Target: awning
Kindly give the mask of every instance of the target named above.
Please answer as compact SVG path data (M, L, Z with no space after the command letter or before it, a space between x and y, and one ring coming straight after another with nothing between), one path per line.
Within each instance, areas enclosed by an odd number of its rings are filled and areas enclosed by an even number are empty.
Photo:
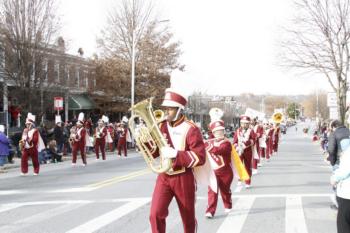
M86 95L70 95L69 98L69 110L85 110L94 109L95 107L95 105L93 101Z

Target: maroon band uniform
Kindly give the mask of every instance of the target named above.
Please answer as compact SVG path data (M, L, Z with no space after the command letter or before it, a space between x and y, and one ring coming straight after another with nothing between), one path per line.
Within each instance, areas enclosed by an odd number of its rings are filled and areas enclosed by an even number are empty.
M257 152L260 158L262 153L259 141L263 136L264 130L262 125L258 123L254 126L255 139L255 143ZM257 159L253 158L253 169L257 169L259 161L259 159Z
M22 139L25 143L22 151L21 164L21 172L25 174L28 173L28 158L30 157L32 161L34 169L34 173L38 175L40 167L38 156L39 131L38 130L34 128L29 130L29 132L27 128L23 130Z
M274 131L274 135L273 148L273 152L277 152L276 153L278 152L278 147L280 135L280 127L277 125L276 125L273 131Z
M225 209L232 209L232 204L231 191L230 187L233 180L233 171L231 165L231 150L232 146L229 140L225 139L216 139L216 141L212 143L206 143L206 147L208 152L209 159L216 165L216 168L213 167L214 171L217 181L218 190L213 190L208 186L208 204L207 208L206 213L210 213L214 217L216 210L218 198L218 191L220 191L221 195L224 205Z
M253 130L249 128L247 129L243 129L242 127L237 129L234 137L233 144L237 151L240 151L239 147L244 146L243 151L239 153L241 160L244 165L247 172L250 178L252 175L252 161L253 157L252 148L255 142L255 134ZM243 116L241 118L241 122L246 122L244 121L250 122L250 118L247 116ZM246 185L250 185L251 181L251 178L245 181Z
M76 130L75 139L72 148L72 163L75 164L76 164L77 156L78 151L80 151L81 157L84 165L88 164L87 163L86 160L85 148L86 142L86 130L82 125L79 129L77 126Z
M96 158L99 159L99 150L101 150L102 158L104 161L106 158L105 151L106 139L105 139L107 134L107 130L105 126L101 127L96 127L95 130L94 134L95 136L95 150Z
M197 223L195 217L195 198L196 184L192 169L194 167L204 164L205 160L205 147L201 133L196 125L182 117L172 125L169 125L166 121L161 125L160 129L168 141L169 145L179 151L176 158L173 162L173 172L167 174L165 173L158 175L155 188L153 194L151 207L150 220L153 233L166 233L166 224L165 220L168 215L168 208L174 196L178 204L184 227L184 233L192 233L196 232L196 227Z
M187 102L186 98L178 92L170 88L165 90L165 97L162 106L169 107L174 107L178 108L176 116L172 122L164 121L160 125L160 130L166 138L169 146L175 154L176 158L173 158L172 170L158 175L152 199L150 215L150 220L152 233L166 233L166 218L168 215L168 208L174 196L178 205L183 224L184 233L195 233L197 228L197 222L195 216L195 199L196 183L192 168L199 166L204 164L206 158L205 147L200 129L191 121L186 120L184 116L180 114ZM159 155L158 149L153 156Z
M120 155L121 157L121 150L125 151L124 152L124 156L127 157L127 139L128 129L122 122L122 126L119 129L119 137L117 147L119 157Z

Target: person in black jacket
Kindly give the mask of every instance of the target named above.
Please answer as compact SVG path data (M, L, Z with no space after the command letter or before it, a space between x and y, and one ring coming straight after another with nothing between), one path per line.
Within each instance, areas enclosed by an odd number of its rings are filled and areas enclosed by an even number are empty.
M331 132L328 139L328 146L327 150L329 155L328 156L328 160L333 167L333 171L334 171L338 168L340 160L340 156L342 152L340 142L344 139L349 139L350 135L350 130L343 125L342 125L340 121L339 120L335 120L330 123L330 128ZM338 204L335 197L331 199L333 203L330 207L333 209L337 209L338 208ZM333 190L336 191L334 187L333 186Z
M62 122L59 118L59 121L56 121L56 125L55 125L53 133L54 137L55 142L56 140L57 148L57 153L62 153L63 149L64 139L62 123Z
M335 120L330 123L330 126L331 132L328 141L328 146L327 150L329 154L328 159L329 162L330 160L331 165L334 166L339 164L339 159L340 155L341 151L342 153L340 143L342 139L345 139L350 137L350 133L349 129L342 125L340 121L339 120Z

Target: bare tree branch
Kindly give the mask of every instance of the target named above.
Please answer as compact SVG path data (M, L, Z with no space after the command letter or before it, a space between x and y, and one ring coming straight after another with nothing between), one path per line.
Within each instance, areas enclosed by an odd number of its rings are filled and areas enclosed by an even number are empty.
M349 14L350 0L336 0L332 1L324 0L295 0L295 5L297 13L293 19L293 25L289 28L284 30L288 38L281 42L282 53L281 58L281 65L287 67L304 70L314 73L320 73L325 76L333 89L337 94L338 98L339 116L344 122L347 85L347 80L349 69L349 38L350 40L349 25L350 16Z

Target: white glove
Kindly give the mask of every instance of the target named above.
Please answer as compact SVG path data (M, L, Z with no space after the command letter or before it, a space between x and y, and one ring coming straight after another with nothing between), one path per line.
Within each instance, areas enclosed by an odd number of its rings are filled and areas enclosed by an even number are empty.
M240 143L239 146L239 147L243 149L243 150L246 149L246 145L244 143Z
M167 146L163 147L160 150L160 152L163 158L168 159L172 158L176 158L177 154L178 151L171 147Z
M330 178L330 182L332 186L336 186L337 184L336 180L335 180L334 176L331 176Z

